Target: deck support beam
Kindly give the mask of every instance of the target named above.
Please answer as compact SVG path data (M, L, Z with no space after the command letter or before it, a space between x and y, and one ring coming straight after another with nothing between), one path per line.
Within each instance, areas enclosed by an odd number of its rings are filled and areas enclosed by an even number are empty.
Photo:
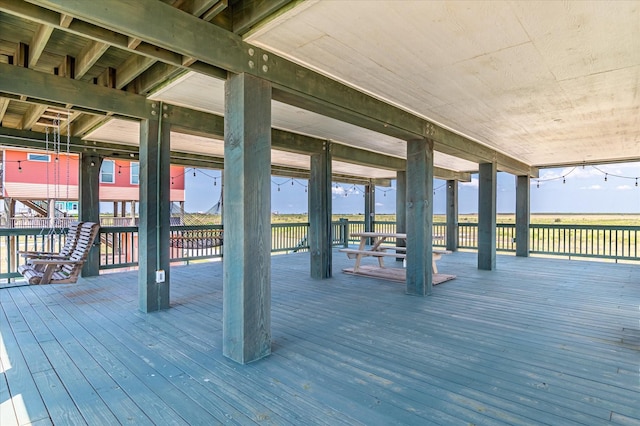
M170 123L163 119L164 114L159 112L157 120L142 120L140 126L140 149L139 190L140 208L139 233L139 272L138 276L139 292L139 309L143 312L152 312L169 308L170 298L170 253L169 249L170 223L170 211L168 207L170 203ZM164 282L156 283L156 271L164 271Z
M406 190L406 171L396 171L396 233L406 233ZM396 247L406 247L406 240L396 240ZM397 258L396 261L404 261L400 258Z
M433 141L426 138L407 140L406 205L407 262L406 269L406 294L422 296L431 294L432 286L432 269L433 201L433 162L434 156Z
M310 227L309 231L310 265L311 278L323 279L332 277L332 247L331 228L332 206L331 180L332 172L331 162L332 158L331 151L331 146L330 142L324 142L321 152L311 155L311 167L309 185L309 217Z
M375 187L374 183L364 184L364 226L365 232L374 232L375 212ZM369 245L371 242L369 239Z
M245 364L267 356L271 353L271 237L270 217L271 199L270 191L271 109L271 86L268 81L244 73L230 76L225 86L224 197L225 243L223 261L224 270L223 285L223 355L238 363Z
M517 176L516 195L516 256L525 257L529 257L530 245L529 231L530 223L530 176Z
M478 219L478 269L483 270L494 270L496 267L496 232L497 170L496 163L483 163L479 165L479 196Z
M458 180L448 180L446 184L446 249L452 251L457 251L458 247L458 208L459 204L458 197Z
M79 220L82 221L100 223L99 186L100 170L102 162L102 157L89 154L81 154L79 164ZM100 250L100 239L98 235L94 244L89 253L81 272L82 277L99 276Z

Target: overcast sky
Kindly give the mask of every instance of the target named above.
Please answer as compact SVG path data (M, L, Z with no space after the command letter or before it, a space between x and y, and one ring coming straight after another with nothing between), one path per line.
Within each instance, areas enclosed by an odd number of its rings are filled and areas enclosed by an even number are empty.
M636 178L640 178L640 162L608 165L557 169L546 169L541 171L539 179L531 179L531 213L640 213L640 186L636 186ZM212 170L197 170L195 178L190 168L186 175L186 207L187 212L207 211L218 202L220 195L220 172ZM306 180L272 177L271 191L272 199L272 211L282 213L307 213L307 205ZM364 209L363 187L361 185L333 184L333 210L334 214L347 213L362 213ZM513 213L515 209L515 176L505 173L498 173L497 211L501 213ZM471 182L459 184L459 213L477 213L478 187L477 175L473 175ZM395 213L395 180L390 188L376 187L376 213ZM439 214L445 213L446 202L445 181L434 180L434 213Z

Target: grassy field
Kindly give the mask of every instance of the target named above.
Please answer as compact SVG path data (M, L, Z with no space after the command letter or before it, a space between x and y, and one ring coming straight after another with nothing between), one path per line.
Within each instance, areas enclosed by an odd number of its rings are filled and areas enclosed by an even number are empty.
M640 214L557 214L531 214L531 223L536 224L569 224L592 225L623 225L640 226ZM307 215L301 214L294 214L288 215L281 214L277 215L272 215L272 223L298 223L307 221ZM345 218L351 221L363 221L365 216L361 215L333 214L333 220L336 221L341 218ZM477 223L477 214L463 214L459 216L459 223ZM497 223L515 223L515 214L498 214ZM393 222L396 220L395 215L388 215L380 214L375 216L377 221L389 221ZM434 222L446 222L446 215L434 215Z
M531 214L531 224L534 224L609 225L621 225L640 226L640 214L577 214L555 213L549 213L545 214ZM305 223L309 220L307 214L272 214L272 223ZM197 223L217 224L221 223L219 215L210 215L188 214L184 221L188 224ZM333 214L333 221L338 221L341 217L352 221L364 221L364 215L341 214ZM459 223L477 223L477 214L461 214L459 217ZM515 214L498 214L497 223L515 223ZM395 222L395 215L377 214L376 220L382 222L388 221ZM434 215L434 222L439 223L443 223L447 221L445 215Z

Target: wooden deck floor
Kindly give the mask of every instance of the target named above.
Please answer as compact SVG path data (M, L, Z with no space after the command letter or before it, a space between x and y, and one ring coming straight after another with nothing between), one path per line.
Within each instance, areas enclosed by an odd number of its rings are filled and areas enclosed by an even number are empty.
M343 274L340 270L353 262L335 252L333 279L321 281L308 279L308 254L273 256L272 305L273 355L243 367L226 359L221 355L222 263L211 263L172 268L172 309L147 315L137 311L137 273L118 273L80 280L78 284L22 287L0 289L1 317L0 369L0 425L21 424L228 424L326 425L455 424L565 425L640 424L640 266L590 262L499 256L497 272L477 271L475 253L457 253L443 257L438 266L443 273L455 273L458 278L434 287L432 298L406 296L402 284Z

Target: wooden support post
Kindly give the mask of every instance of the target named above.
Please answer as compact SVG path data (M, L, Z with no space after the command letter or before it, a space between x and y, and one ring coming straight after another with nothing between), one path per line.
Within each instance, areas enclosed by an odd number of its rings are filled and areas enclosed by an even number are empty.
M332 210L331 177L332 173L331 162L331 146L330 142L324 142L322 152L311 156L311 166L308 198L310 227L308 236L310 249L310 272L312 278L324 279L332 276L332 254L331 221Z
M133 200L129 202L131 203L131 208L130 215L131 221L130 226L135 226L136 210L136 202L137 201Z
M55 204L56 200L51 198L47 200L47 211L48 227L50 228L54 228L55 226ZM53 247L50 247L46 250L50 251L53 251ZM51 244L51 239L50 242Z
M126 217L126 201L122 201L120 202L121 208L120 217Z
M530 233L529 229L530 225L530 177L525 175L526 176L517 176L516 197L516 256L527 257L529 256L530 246Z
M364 184L364 217L365 225L364 223L365 232L374 232L375 210L375 187L374 183ZM367 244L371 244L371 239L369 239Z
M396 174L396 233L406 233L406 171L397 171ZM396 247L406 247L406 240L396 240ZM404 259L396 258L396 261L404 262Z
M479 165L479 196L478 219L478 269L485 270L494 270L496 266L496 205L497 183L497 170L496 163L483 163Z
M407 241L406 290L407 294L422 296L431 294L432 286L432 262L433 192L433 141L426 139L416 139L407 141L407 166L406 179L407 183L406 200L406 227Z
M18 261L19 257L17 253L16 235L9 235L9 243L8 262L10 271L16 271L18 266ZM6 228L14 228L15 222L15 216L16 200L12 198L5 198L4 201L5 210L7 221ZM7 282L13 282L14 278L9 278Z
M143 120L140 125L140 157L139 180L140 218L138 231L139 239L139 268L138 281L139 309L143 312L151 312L169 308L170 300L170 268L169 255L170 217L169 204L170 182L170 124L162 118L165 114L163 109L163 113L158 112L159 120ZM158 282L158 276L164 274L164 282ZM162 110L161 103L158 109Z
M271 199L270 193L271 105L271 84L264 80L244 73L231 76L225 84L225 123L224 162L225 202L223 207L225 220L224 230L223 283L223 355L241 364L249 363L269 355L271 351L271 237L270 217Z
M99 189L100 170L102 162L102 158L83 153L80 157L79 168L79 220L82 221L100 223ZM99 276L100 252L100 240L99 235L94 242L94 246L90 250L87 260L83 266L81 277Z
M452 251L457 251L458 247L458 180L448 180L446 184L447 189L446 196L446 220L447 224L446 235L446 249Z

